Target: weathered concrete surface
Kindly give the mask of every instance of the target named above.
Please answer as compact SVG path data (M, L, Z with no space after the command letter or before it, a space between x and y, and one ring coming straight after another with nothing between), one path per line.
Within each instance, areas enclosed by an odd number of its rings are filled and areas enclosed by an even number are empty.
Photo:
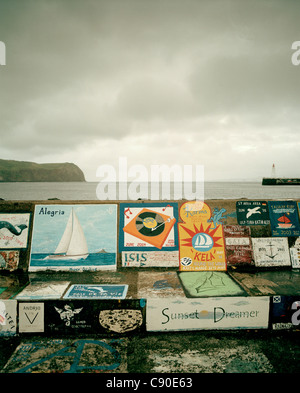
M300 295L300 273L299 269L295 270L280 270L256 271L251 273L245 272L230 272L230 275L246 290L248 294L252 296L273 295Z
M292 332L278 332L232 331L230 332L204 332L138 335L130 338L115 339L96 337L80 337L76 339L59 339L35 337L24 339L0 339L0 363L3 373L70 373L207 373L300 373L300 335Z

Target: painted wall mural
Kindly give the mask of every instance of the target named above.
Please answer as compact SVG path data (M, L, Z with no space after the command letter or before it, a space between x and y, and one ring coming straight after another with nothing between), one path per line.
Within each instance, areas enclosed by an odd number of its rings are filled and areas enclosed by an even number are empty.
M15 250L10 250L6 251L2 250L1 252L0 250L0 270L7 270L12 271L17 270L19 263L20 254L19 251Z
M271 326L273 330L278 330L289 329L300 330L300 296L285 296L277 295L272 297L271 298Z
M70 282L68 281L45 281L38 279L32 279L30 283L15 297L15 299L22 300L28 300L57 299L61 298L63 294L69 286Z
M247 266L254 266L254 258L251 240L251 233L250 228L246 226L236 225L225 225L223 227L225 239L226 250L226 254L227 262L228 266L233 266L237 267L246 265Z
M74 284L69 288L67 292L64 296L65 299L125 299L128 289L128 285L124 284L112 284L108 285L104 284Z
M84 271L109 270L116 270L117 252L117 205L109 204L85 204L81 205L36 205L35 209L32 242L29 271L52 270Z
M210 272L183 272L179 273L179 277L181 281L187 297L192 298L206 297L215 296L242 296L247 294L226 272L218 272L212 271Z
M289 266L291 265L290 256L287 238L276 238L271 237L267 238L252 238L252 242L254 254L255 264L256 267L270 267Z
M272 236L300 236L300 228L298 212L297 206L296 202L292 201L269 201L268 203L269 211L271 222Z
M0 300L0 337L3 336L12 336L16 335L17 329L17 301L15 300Z
M166 272L138 272L138 298L159 297L185 297L183 289L178 277L177 272L170 271Z
M102 373L123 373L127 372L127 343L128 339L124 338L120 339L103 339L99 340L91 339L70 340L66 339L36 340L32 342L21 343L14 352L11 358L4 368L4 373Z
M29 228L30 217L30 213L0 213L0 249L21 249L27 247Z
M183 222L179 224L180 254L180 271L189 271L226 270L226 262L224 236L223 231L223 227L216 218L212 220L212 215L210 207L206 203L199 201L193 201L182 204L180 208L180 217Z
M119 250L122 255L122 266L127 267L178 267L178 235L177 231L178 213L178 207L176 203L120 203L120 210Z
M249 329L264 329L268 328L269 301L269 297L211 297L200 299L159 299L151 298L147 300L147 314L146 321L147 331L172 331L191 330L214 329L232 329L236 328L240 329L244 328Z
M300 268L300 237L296 237L295 241L291 247L290 248L290 254L291 258L292 268Z
M266 201L237 201L236 204L237 220L239 225L269 225L270 221L268 209L268 205Z

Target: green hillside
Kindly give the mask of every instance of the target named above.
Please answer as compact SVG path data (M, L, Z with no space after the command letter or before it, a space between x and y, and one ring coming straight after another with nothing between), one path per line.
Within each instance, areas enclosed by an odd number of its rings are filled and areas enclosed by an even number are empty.
M0 182L78 182L85 181L84 175L81 169L73 163L52 163L38 164L33 162L9 160L0 159Z

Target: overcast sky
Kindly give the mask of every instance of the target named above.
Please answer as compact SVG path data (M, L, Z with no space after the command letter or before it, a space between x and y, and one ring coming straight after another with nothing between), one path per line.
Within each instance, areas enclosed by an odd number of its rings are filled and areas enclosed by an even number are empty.
M292 43L300 40L300 1L295 0L71 0L0 0L0 40L6 44L6 66L0 66L0 158L40 162L74 162L83 170L88 181L97 181L96 171L101 164L110 164L117 168L119 157L127 157L129 166L135 164L204 165L205 180L251 179L258 180L271 174L271 167L274 161L279 176L300 176L300 67L292 64Z

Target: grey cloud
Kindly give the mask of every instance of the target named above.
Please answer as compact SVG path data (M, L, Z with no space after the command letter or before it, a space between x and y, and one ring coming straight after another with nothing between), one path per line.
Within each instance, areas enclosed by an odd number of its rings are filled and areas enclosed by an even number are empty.
M127 136L150 133L189 134L203 146L208 146L216 140L221 140L222 144L216 144L220 152L239 142L242 136L250 146L264 147L267 139L277 146L283 135L291 142L299 130L299 112L297 106L299 99L299 68L291 64L291 42L299 40L298 19L300 3L292 0L270 0L248 1L221 0L208 2L199 0L143 0L56 1L32 0L24 1L2 0L0 4L0 39L7 44L7 65L0 69L0 131L2 148L14 155L22 151L29 156L64 152L99 139L118 140ZM241 152L247 146L243 141Z

